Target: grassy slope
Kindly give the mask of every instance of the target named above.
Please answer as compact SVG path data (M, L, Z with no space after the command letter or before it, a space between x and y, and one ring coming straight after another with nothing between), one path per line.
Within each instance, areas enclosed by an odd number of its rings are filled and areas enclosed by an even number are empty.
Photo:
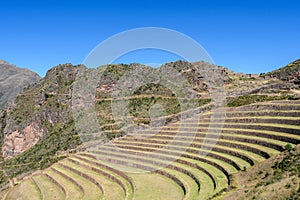
M299 199L300 185L300 147L298 144L294 150L286 151L271 158L267 160L257 164L253 167L241 172L237 173L232 176L233 182L231 188L233 189L217 198L226 200L233 199Z

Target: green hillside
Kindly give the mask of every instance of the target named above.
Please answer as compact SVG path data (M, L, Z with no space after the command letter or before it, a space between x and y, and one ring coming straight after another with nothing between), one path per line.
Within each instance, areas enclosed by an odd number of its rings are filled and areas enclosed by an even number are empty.
M215 68L220 72L226 95L225 112L211 110L216 98L210 92L210 81L204 78L196 67L204 63L188 63L180 61L173 63L168 63L157 69L137 64L125 65L108 65L103 74L101 68L87 69L83 66L61 65L49 70L45 78L35 85L16 97L15 104L6 111L2 119L4 126L2 130L2 152L4 156L1 163L1 188L0 197L6 199L155 199L262 199L273 196L279 199L295 199L299 190L299 169L300 117L300 104L299 87L296 82L274 77L269 79L263 78L241 77L221 67ZM73 91L79 71L84 71L82 78L86 80L85 74L102 74L102 80L96 83L94 104L97 119L108 142L103 145L103 140L91 134L84 143L76 125L71 108ZM163 81L150 74L169 68L180 72L192 89L183 97L178 97ZM121 80L128 72L141 69L149 83L140 86L138 82ZM128 115L123 121L118 119L112 109L116 102L128 102ZM160 126L151 127L153 107L158 105L164 107L164 112L154 119L161 119L164 123ZM114 99L114 94L123 88L135 88L131 95ZM132 134L125 133L132 128L126 123L129 118L133 124L142 127ZM298 71L292 65L288 73L293 74ZM183 114L189 116L184 119L179 118ZM194 115L187 115L193 111Z

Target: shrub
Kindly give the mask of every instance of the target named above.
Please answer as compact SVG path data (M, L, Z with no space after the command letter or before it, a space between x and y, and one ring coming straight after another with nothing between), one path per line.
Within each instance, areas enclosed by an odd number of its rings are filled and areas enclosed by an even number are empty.
M285 149L290 152L291 151L293 150L293 146L292 145L288 143L288 144L285 145Z

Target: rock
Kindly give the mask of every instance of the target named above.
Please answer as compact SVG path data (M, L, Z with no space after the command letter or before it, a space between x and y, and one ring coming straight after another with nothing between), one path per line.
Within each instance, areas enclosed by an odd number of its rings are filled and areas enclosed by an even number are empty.
M74 81L76 77L76 67L70 64L66 64L64 65L60 65L49 70L44 78L39 81L38 83L27 88L24 92L19 94L15 99L14 102L9 105L5 113L5 119L0 125L3 124L2 129L3 134L2 142L3 140L2 151L3 157L7 159L15 155L19 154L32 147L56 127L62 127L71 121L72 121L70 110L71 100L71 85ZM30 77L28 74L22 75L24 77ZM30 80L34 80L36 79L28 78Z

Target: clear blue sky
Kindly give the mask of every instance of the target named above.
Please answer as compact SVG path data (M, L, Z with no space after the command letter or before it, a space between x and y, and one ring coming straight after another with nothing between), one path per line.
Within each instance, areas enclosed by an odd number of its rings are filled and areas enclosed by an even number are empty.
M58 64L70 62L74 64L80 64L91 50L99 43L112 35L129 29L141 27L162 27L176 30L193 38L205 48L217 64L239 71L250 73L257 73L269 71L282 66L300 57L300 2L296 0L277 1L273 0L244 0L214 0L196 1L159 0L149 1L145 0L133 1L117 1L111 0L87 1L51 1L47 0L31 1L22 1L9 0L0 2L0 58L21 67L27 67L43 76L49 68ZM144 62L139 54L136 58L136 62Z

